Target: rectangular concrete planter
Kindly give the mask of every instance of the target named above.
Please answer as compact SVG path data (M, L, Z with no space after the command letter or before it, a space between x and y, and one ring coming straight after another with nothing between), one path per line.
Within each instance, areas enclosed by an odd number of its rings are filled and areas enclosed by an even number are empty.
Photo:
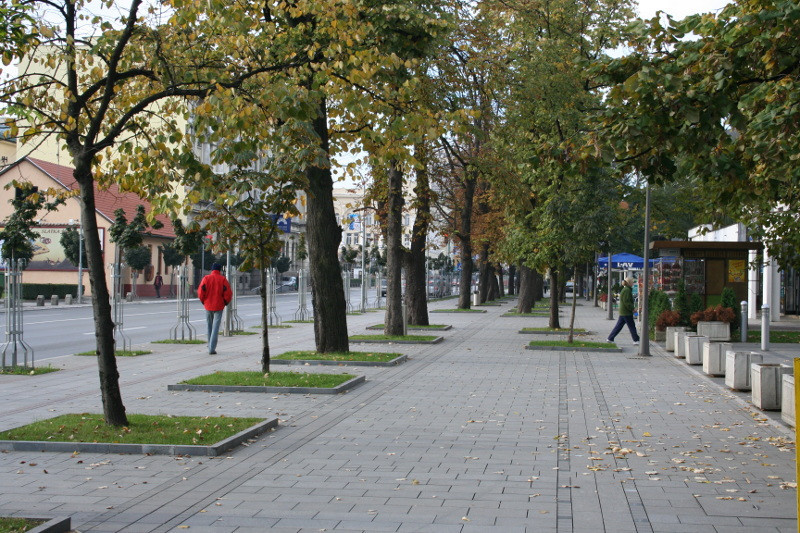
M666 350L670 352L675 352L675 342L676 338L675 336L675 332L680 331L684 331L687 329L683 326L677 326L673 327L666 327Z
M703 344L709 340L709 337L698 335L690 335L692 334L684 336L685 346L685 351L686 363L690 365L698 365L702 364L702 356Z
M762 355L754 352L740 352L729 350L726 354L725 379L725 384L732 389L746 391L751 390L751 363L760 363L764 360Z
M656 329L654 331L654 340L657 342L664 342L666 339L666 330L662 330Z
M685 358L685 338L687 334L693 334L693 332L688 332L684 330L679 330L674 332L674 356L677 358Z
M714 376L725 376L725 360L727 351L732 350L732 345L729 343L723 343L706 341L703 345L703 370L707 375Z
M781 406L782 380L783 375L792 372L792 368L787 365L778 364L778 363L767 364L751 363L751 379L752 387L751 396L753 404L760 409L765 410L779 410Z
M697 333L700 335L704 335L709 337L711 341L720 341L725 342L730 341L730 324L725 322L715 321L699 321L697 324Z
M795 426L795 395L794 376L790 374L783 374L782 378L781 409L781 419L787 424L793 427Z

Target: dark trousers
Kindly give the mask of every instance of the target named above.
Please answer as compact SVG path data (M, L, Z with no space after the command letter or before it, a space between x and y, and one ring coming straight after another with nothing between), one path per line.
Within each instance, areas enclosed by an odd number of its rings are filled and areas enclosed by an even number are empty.
M619 316L618 320L615 326L607 338L612 341L619 334L625 324L627 324L634 342L639 342L640 339L636 329L635 323L632 315L625 316Z

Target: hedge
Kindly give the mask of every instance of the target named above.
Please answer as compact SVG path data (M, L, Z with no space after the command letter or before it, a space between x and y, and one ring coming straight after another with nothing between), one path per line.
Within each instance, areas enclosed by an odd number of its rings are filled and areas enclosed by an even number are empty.
M58 295L59 299L63 300L66 295L70 294L74 297L76 294L77 288L76 284L26 284L22 283L22 298L25 300L35 300L38 295L42 295L49 300L54 295Z

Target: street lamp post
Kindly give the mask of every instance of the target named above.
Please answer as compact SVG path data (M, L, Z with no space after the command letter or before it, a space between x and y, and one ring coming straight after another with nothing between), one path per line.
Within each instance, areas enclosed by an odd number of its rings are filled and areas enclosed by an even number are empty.
M361 266L361 312L366 312L367 306L367 288L366 284L367 278L365 274L366 264L367 243L366 240L366 223L365 216L363 212L370 209L375 210L376 208L369 206L364 206L353 210L355 212L361 212L359 215L362 232Z
M650 356L649 343L649 312L648 308L649 298L649 277L650 273L649 260L650 219L651 199L651 189L648 181L646 185L645 227L644 231L643 286L642 294L640 298L642 305L641 317L642 321L642 332L640 341L639 356Z

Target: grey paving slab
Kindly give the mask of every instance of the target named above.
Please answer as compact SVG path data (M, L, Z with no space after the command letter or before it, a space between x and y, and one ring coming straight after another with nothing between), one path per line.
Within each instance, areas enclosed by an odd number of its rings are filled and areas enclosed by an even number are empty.
M753 409L744 394L727 390L719 378L710 378L653 346L653 357L641 360L626 333L617 338L620 353L526 351L517 332L521 324L536 325L533 318L500 319L507 306L485 308L485 313L452 313L443 344L397 346L408 359L403 365L359 368L367 381L347 393L327 396L232 392L202 394L167 390L167 384L215 370L258 369L258 338L222 338L219 356L210 359L201 347L152 345L153 354L119 362L123 394L128 412L277 417L280 427L218 457L100 453L12 452L0 454L0 514L17 514L25 509L72 516L77 531L184 531L280 531L531 531L681 532L686 531L795 531L794 449L788 429L773 415ZM64 412L100 411L95 362L72 356L56 360L62 371L29 379L0 376L0 430ZM582 338L602 340L613 325L599 308L579 305L574 326L597 332ZM271 335L272 352L313 348L311 329L298 327ZM375 316L347 316L351 333L375 323ZM767 353L770 361L791 356L791 346ZM330 368L308 367L305 372L330 372ZM453 301L433 305L452 308Z

